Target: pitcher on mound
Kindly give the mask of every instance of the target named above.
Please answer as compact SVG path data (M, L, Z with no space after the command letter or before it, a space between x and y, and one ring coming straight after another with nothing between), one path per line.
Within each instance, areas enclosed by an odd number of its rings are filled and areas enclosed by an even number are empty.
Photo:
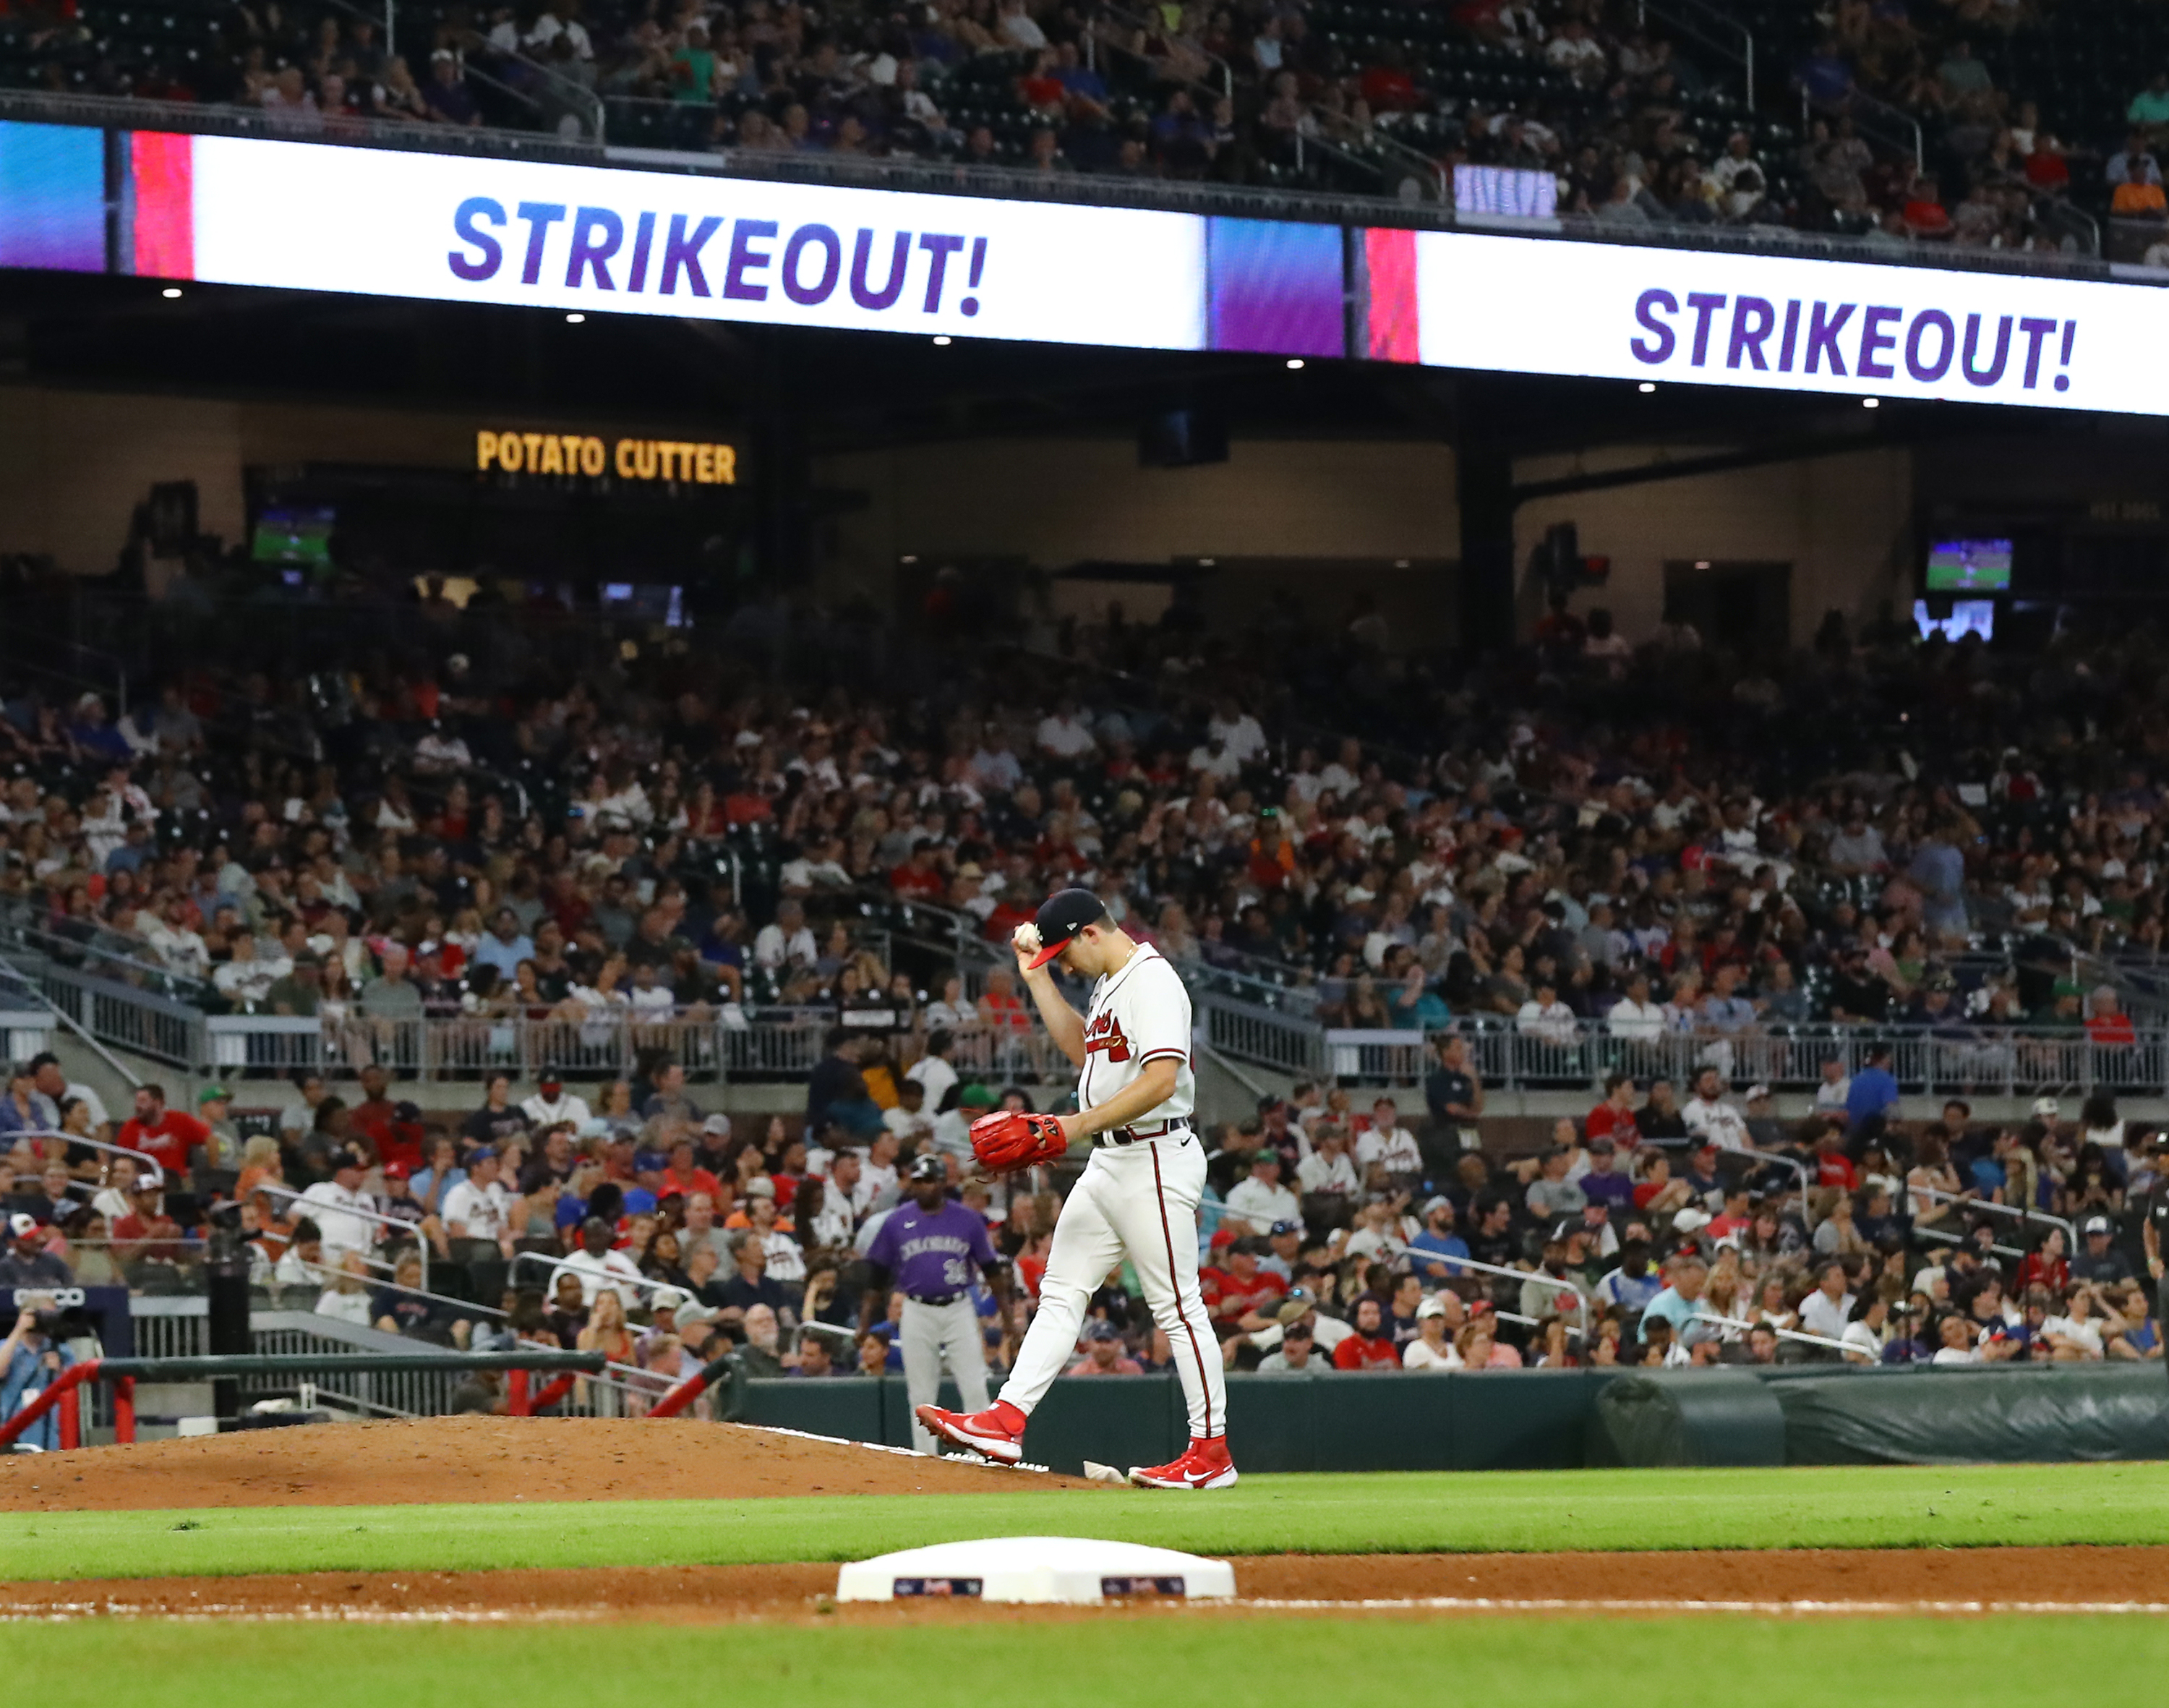
M1064 1117L1003 1112L982 1118L971 1129L974 1151L983 1167L998 1173L1057 1161L1074 1140L1090 1140L1094 1152L1058 1220L1035 1317L1007 1382L990 1409L965 1415L922 1405L915 1415L928 1431L1003 1463L1019 1463L1028 1417L1073 1355L1089 1299L1127 1252L1156 1321L1169 1339L1187 1403L1191 1441L1185 1453L1167 1465L1128 1470L1131 1483L1148 1488L1213 1489L1234 1485L1238 1475L1228 1451L1222 1357L1199 1292L1195 1219L1206 1177L1203 1148L1192 1129L1191 1006L1180 975L1159 952L1120 931L1092 892L1074 888L1054 894L1014 936L1017 961L1053 1040L1079 1068L1077 1114ZM1058 958L1071 972L1095 979L1087 1013L1080 1017L1059 993L1047 967Z

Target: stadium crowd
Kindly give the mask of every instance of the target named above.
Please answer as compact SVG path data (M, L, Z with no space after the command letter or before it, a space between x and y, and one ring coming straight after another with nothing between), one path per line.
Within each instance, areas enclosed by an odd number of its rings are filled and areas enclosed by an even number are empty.
M1465 163L1553 175L1560 210L1627 224L1777 225L1845 232L1879 243L2059 250L2081 239L2062 212L2078 175L2084 205L2147 220L2165 213L2153 145L2169 119L2160 76L2130 99L2129 141L2092 92L2045 85L2028 67L2056 58L2085 21L2057 4L1910 7L1897 0L1751 8L1763 67L1758 115L1738 47L1702 28L1682 34L1625 0L1479 0L1451 8L1340 0L1242 0L1136 8L1070 0L946 0L899 9L845 0L818 7L756 0L641 8L602 0L434 7L425 46L387 52L376 23L350 10L237 4L218 9L207 40L88 1L24 14L20 70L45 88L263 107L286 130L310 134L377 118L466 127L488 122L593 133L601 115L614 142L736 151L925 158L973 164L1392 193L1412 168L1421 183ZM1805 135L1790 108L1804 97Z
M1831 1066L1811 1118L1789 1126L1724 1081L1747 1038L1829 1018L1975 1033L2023 1020L2118 1049L2136 1035L2116 982L2072 983L2075 953L2152 954L2162 930L2156 640L2141 629L2028 655L1826 622L1809 652L1768 660L1726 659L1677 622L1630 648L1604 617L1553 611L1529 649L1462 670L1387 656L1375 613L1359 606L1333 638L1277 606L1239 638L1121 624L1047 637L1090 692L1026 710L960 663L909 697L831 686L802 698L726 669L727 653L594 643L569 661L480 648L489 614L445 612L434 643L290 680L189 669L124 718L11 689L1 723L0 889L23 941L128 977L153 967L204 1004L324 1019L351 1038L424 1017L648 1022L637 1075L580 1092L489 1077L456 1127L400 1097L401 1061L348 1054L360 1081L312 1081L280 1132L238 1130L221 1086L190 1115L149 1087L110 1112L47 1059L21 1064L0 1100L0 1193L14 1220L0 1281L114 1280L170 1291L222 1204L264 1288L349 1320L431 1337L517 1336L605 1349L658 1386L730 1342L762 1373L886 1365L895 1307L862 1253L911 1156L941 1155L1014 1264L1026 1313L1058 1202L1052 1188L966 1179L968 1119L999 1100L1053 1102L1026 1051L973 1052L1032 1029L1005 969L923 990L853 934L875 908L920 905L999 946L1051 885L1080 882L1179 961L1308 994L1328 1017L1430 1033L1438 1045L1420 1115L1319 1086L1213 1135L1214 1188L1198 1230L1216 1321L1236 1368L1497 1365L1799 1356L2159 1356L2133 1234L2158 1167L2154 1137L2102 1099L2068 1122L2050 1098L2023 1124L1903 1121L1885 1065ZM1481 1151L1484 1089L1465 1033L1588 1022L1625 1043L1691 1033L1709 1067L1688 1087L1625 1078L1534 1157ZM799 1117L739 1132L672 1047L681 1027L781 1006L832 1025ZM1132 1287L1098 1297L1079 1373L1165 1361ZM1345 733L1308 731L1290 707L1343 706ZM1019 1322L989 1316L989 1354L1004 1362ZM1016 1083L978 1081L978 1059L1016 1068Z
M1357 1113L1346 1091L1307 1085L1212 1134L1211 1180L1196 1229L1205 1300L1229 1369L1276 1372L1746 1364L2067 1361L2162 1356L2146 1273L2160 1278L2158 1233L2134 1247L2131 1216L2169 1197L2169 1140L2120 1123L2105 1098L2068 1124L2047 1103L2024 1126L1978 1131L1957 1099L1932 1120L1901 1122L1887 1076L1836 1083L1805 1124L1774 1122L1759 1086L1736 1108L1711 1070L1683 1113L1620 1081L1582 1122L1563 1118L1545 1150L1516 1160L1456 1149L1455 1117L1483 1094L1450 1043L1426 1092L1438 1115L1420 1140L1388 1097ZM238 1245L264 1300L359 1326L486 1351L525 1344L603 1351L617 1368L605 1404L636 1410L726 1355L749 1375L818 1377L899 1370L902 1294L869 1255L920 1158L985 1222L1015 1293L1008 1311L983 1275L974 1286L990 1366L1006 1368L1031 1316L1060 1200L1050 1178L977 1178L966 1129L977 1113L1027 1093L951 1081L931 1116L926 1093L947 1065L927 1055L897 1084L859 1068L861 1040L839 1028L802 1124L775 1117L755 1136L702 1109L667 1059L589 1102L554 1081L520 1102L501 1076L457 1124L427 1121L372 1068L352 1106L317 1083L285 1129L232 1142L224 1087L210 1086L193 1118L143 1088L118 1142L153 1163L24 1136L0 1166L10 1225L0 1285L148 1284L201 1257L206 1220ZM1170 1350L1126 1269L1094 1294L1071 1375L1168 1369ZM38 1380L35 1297L0 1361L2 1416ZM2046 1234L1977 1209L2041 1206ZM504 1396L483 1382L470 1403L502 1406Z

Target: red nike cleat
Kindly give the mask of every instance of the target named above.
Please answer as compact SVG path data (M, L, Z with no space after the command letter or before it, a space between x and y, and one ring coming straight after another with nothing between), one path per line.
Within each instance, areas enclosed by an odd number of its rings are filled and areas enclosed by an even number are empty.
M1191 1490L1219 1489L1234 1485L1239 1475L1232 1461L1224 1437L1193 1438L1184 1454L1169 1464L1156 1467L1132 1467L1127 1474L1130 1483L1138 1487Z
M1025 1414L1006 1401L998 1401L986 1411L971 1414L956 1413L932 1405L919 1406L915 1412L919 1424L931 1433L1006 1465L1016 1465L1022 1458L1022 1437L1027 1420Z

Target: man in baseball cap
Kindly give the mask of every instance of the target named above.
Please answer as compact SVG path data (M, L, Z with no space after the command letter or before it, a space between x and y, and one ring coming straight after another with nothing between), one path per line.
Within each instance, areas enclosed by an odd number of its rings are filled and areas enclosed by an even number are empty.
M1039 907L1034 920L1041 946L1028 965L1034 969L1049 964L1074 940L1088 930L1104 926L1111 931L1113 923L1102 900L1090 890L1073 887L1055 893Z
M2107 1215L2097 1214L2088 1216L2081 1225L2081 1246L2070 1258L2070 1271L2074 1280L2108 1284L2121 1284L2133 1278L2133 1270L2125 1255L2113 1246L2113 1224Z
M67 1262L45 1248L45 1229L35 1215L18 1211L8 1218L8 1229L10 1238L5 1251L0 1252L0 1286L11 1288L72 1286L75 1279Z

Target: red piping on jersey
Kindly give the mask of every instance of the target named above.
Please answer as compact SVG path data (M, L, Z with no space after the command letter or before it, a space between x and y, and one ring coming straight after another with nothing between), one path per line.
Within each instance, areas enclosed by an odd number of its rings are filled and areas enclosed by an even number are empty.
M1156 1196L1169 1265L1169 1273L1178 1319L1191 1342L1194 1358L1197 1364L1204 1411L1202 1436L1207 1438L1212 1438L1209 1381L1198 1339L1182 1307L1170 1231L1166 1214L1163 1178L1156 1147L1152 1152Z

